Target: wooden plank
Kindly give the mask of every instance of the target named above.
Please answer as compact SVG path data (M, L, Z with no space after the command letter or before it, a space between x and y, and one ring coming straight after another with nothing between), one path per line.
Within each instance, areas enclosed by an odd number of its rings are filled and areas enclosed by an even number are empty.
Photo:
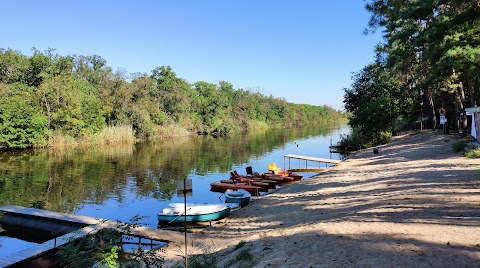
M73 237L78 238L86 235L93 234L98 231L105 228L117 228L118 224L116 221L100 219L96 219L91 217L55 212L39 209L16 206L5 206L0 208L0 211L14 215L17 214L19 217L34 221L39 220L52 219L65 222L73 222L87 224L87 226L77 230L47 241L41 244L30 247L0 258L0 268L7 267L21 261L32 259L42 255L56 247L69 243ZM184 235L177 232L166 230L153 229L141 226L139 227L130 229L130 235L138 237L160 241L170 243L174 243L178 245L184 243Z
M325 163L338 164L342 162L341 160L328 159L324 158L319 158L304 156L297 155L291 154L286 154L288 155L284 155L284 157L310 161L319 162Z
M317 169L319 168L315 169L316 168L308 169L304 169L300 168L298 169L289 169L293 172L316 172L321 173L319 172L324 172L327 170L325 169Z
M23 207L19 206L11 205L0 207L0 211L25 215L38 217L58 220L68 222L72 222L84 224L88 225L93 224L97 224L103 221L101 219L97 219L90 217L64 213L51 211L40 209Z
M82 232L85 234L96 231L92 229L115 228L119 224L115 221L102 219L98 219L90 217L63 213L33 208L29 208L11 205L9 206L0 207L0 211L19 214L27 216L38 217L48 219L53 219L61 221L88 224L88 226L65 235L78 235L82 236ZM152 229L145 227L138 227L130 230L133 235L145 238L157 240L164 242L171 242L178 243L183 241L183 236L171 231L164 230ZM63 236L57 238L57 246L61 243Z

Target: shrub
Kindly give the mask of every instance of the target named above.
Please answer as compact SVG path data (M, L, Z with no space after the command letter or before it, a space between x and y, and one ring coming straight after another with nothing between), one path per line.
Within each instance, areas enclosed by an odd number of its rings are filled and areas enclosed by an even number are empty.
M478 149L471 150L467 152L465 156L469 158L480 158L480 148L476 148Z
M392 135L390 131L383 131L376 133L365 134L361 130L357 129L353 129L350 135L341 136L341 140L337 143L336 148L342 153L346 153L350 151L354 151L379 145L387 143L390 139Z
M459 141L456 141L456 142L452 144L452 147L455 152L460 152L465 150L466 145L465 141L461 141L463 140Z
M218 249L215 245L211 244L213 245L200 245L201 251L202 249L203 254L196 254L189 256L188 261L188 267L195 268L211 267L212 268L218 267L219 258L218 253L217 254Z
M242 262L242 267L253 267L255 264L255 259L253 254L248 251L250 250L246 249L243 249L231 260L228 262L229 267L236 263L241 262Z
M97 232L88 234L80 238L76 239L74 237L70 238L71 241L65 245L61 246L56 254L60 263L61 267L75 268L88 267L162 267L164 262L163 257L159 255L155 250L145 251L139 248L128 254L122 251L122 235L131 236L131 231L140 226L136 223L143 218L135 215L128 223L117 222L117 226L111 229L107 228L99 230Z
M47 123L47 117L42 114L41 106L37 105L39 101L37 96L33 94L31 89L24 86L13 85L11 86L5 86L5 90L0 88L0 150L5 149L17 149L26 148L45 143L44 134Z

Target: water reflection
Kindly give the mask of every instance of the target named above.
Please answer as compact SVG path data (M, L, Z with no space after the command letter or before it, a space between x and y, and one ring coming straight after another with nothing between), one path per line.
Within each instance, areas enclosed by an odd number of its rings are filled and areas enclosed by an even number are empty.
M98 147L86 149L40 150L30 150L0 153L0 205L16 205L42 208L50 210L127 221L136 214L153 216L146 222L156 224L155 214L171 200L175 202L184 200L176 197L175 180L188 177L193 179L194 191L189 202L220 202L221 194L210 192L210 183L228 177L228 173L234 169L244 172L245 166L252 166L255 171L265 171L267 163L274 162L283 167L283 155L289 153L328 158L330 157L328 149L331 134L345 132L349 129L336 127L332 128L318 127L258 131L224 137L201 136L110 147ZM339 155L333 155L337 160Z

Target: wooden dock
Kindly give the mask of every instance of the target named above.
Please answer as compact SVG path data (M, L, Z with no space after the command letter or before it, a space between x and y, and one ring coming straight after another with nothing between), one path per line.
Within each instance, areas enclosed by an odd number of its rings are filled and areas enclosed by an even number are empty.
M95 218L70 214L62 213L39 209L11 205L0 207L0 212L3 212L3 218L0 214L0 222L4 222L8 224L17 223L26 228L32 227L51 228L57 228L61 225L69 227L73 226L77 226L76 230L70 232L45 242L14 253L7 256L0 257L0 268L9 267L16 267L18 264L27 262L50 252L58 247L66 244L70 242L74 239L93 234L102 229L107 228L112 228L116 229L119 224L115 221ZM184 236L179 233L171 231L147 228L148 227L138 227L130 229L129 235L137 237L169 243L184 244Z
M321 168L321 164L324 163L326 168L330 165L336 165L342 162L341 160L328 159L324 158L320 158L305 156L296 155L292 154L286 154L288 155L284 155L284 169L287 169L297 172L322 172L326 170ZM291 166L291 159L297 159L299 160L298 169L292 169ZM318 163L318 168L309 168L308 166L308 161ZM305 160L305 168L302 168L301 162ZM287 167L286 162L288 158L288 169Z

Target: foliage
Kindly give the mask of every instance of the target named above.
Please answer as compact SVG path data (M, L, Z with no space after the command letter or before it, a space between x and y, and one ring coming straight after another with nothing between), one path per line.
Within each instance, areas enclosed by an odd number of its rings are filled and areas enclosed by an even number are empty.
M17 51L0 48L0 94L2 98L0 105L1 116L0 121L0 150L31 147L82 141L91 141L95 143L111 143L111 140L99 141L99 137L109 138L100 133L107 127L126 126L132 128L135 138L146 139L195 133L201 131L222 135L252 127L281 125L286 126L320 123L332 123L346 121L346 115L327 106L317 106L289 103L285 100L242 89L235 89L229 82L221 81L217 84L201 81L190 83L176 75L170 66L162 66L152 69L151 74L141 73L127 75L119 71L113 72L101 56L63 55L54 54L54 48L41 52L33 47L31 56L24 55ZM14 113L18 106L19 114Z
M476 149L470 150L466 152L465 156L469 158L480 158L480 149L478 148Z
M335 146L338 151L343 154L346 154L350 152L359 150L387 143L391 137L391 132L386 131L382 131L373 133L367 131L368 135L364 132L358 129L359 128L354 128L350 135L342 135L339 141Z
M101 229L95 232L77 239L73 238L70 242L60 248L56 254L62 267L70 267L74 268L81 267L91 267L95 265L99 267L162 267L163 263L163 258L153 251L144 251L140 248L129 255L122 252L122 235L131 235L131 230L140 226L136 223L142 218L136 216L132 218L130 223L124 223L118 222L116 227L112 229L108 228Z
M439 108L445 108L448 128L462 128L465 134L467 120L463 115L466 107L476 107L479 100L478 87L480 83L479 68L480 34L480 6L477 1L452 0L448 1L427 0L423 1L399 1L367 0L366 8L371 14L369 29L373 32L381 28L384 42L376 47L376 61L367 66L354 76L352 86L345 90L345 107L352 115L351 125L362 129L363 133L385 131L396 131L396 127L409 127L417 129L421 127L434 128L439 127ZM394 119L399 117L408 120L401 126Z
M31 88L24 85L14 84L10 85L0 84L0 149L14 149L30 147L34 145L44 144L45 140L43 136L46 126L47 118L42 113L41 107L37 105L38 98Z
M198 268L209 267L214 268L218 267L219 259L218 252L217 254L218 249L213 243L210 245L200 244L199 246L195 246L192 240L192 247L199 247L202 252L201 254L194 254L190 253L188 256L188 267L194 268ZM180 264L174 267L185 267L183 262L183 266ZM182 251L182 256L186 255Z
M228 262L229 267L230 266L235 264L236 263L242 262L242 267L253 267L255 264L255 258L253 254L248 251L250 250L246 249L242 249L235 257Z
M108 126L90 137L89 136L90 141L89 144L102 144L106 145L113 144L127 143L131 144L135 141L133 130L131 126Z
M458 140L460 141L457 141L452 144L452 148L454 151L455 152L460 152L464 151L466 146L466 142L462 140Z

